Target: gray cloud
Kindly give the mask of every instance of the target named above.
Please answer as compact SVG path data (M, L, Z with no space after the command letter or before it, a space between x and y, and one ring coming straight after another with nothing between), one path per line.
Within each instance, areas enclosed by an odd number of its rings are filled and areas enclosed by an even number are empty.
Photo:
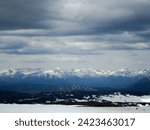
M47 28L47 26L45 22L49 17L53 17L54 13L50 11L47 11L47 7L46 9L45 7L48 1L51 8L52 7L53 7L54 2L50 0L42 0L44 1L38 0L1 0L0 3L0 28L1 30L5 30L28 29L32 29L32 28L36 29L43 28ZM50 29L50 26L49 27Z
M102 51L113 50L111 51L126 50L130 51L135 50L149 50L150 48L150 43L148 42L142 42L142 39L137 37L134 39L132 34L128 34L124 33L126 34L114 35L106 35L101 37L99 36L88 36L90 37L82 36L77 36L67 37L69 36L63 37L25 37L19 36L13 37L15 36L6 37L4 36L0 38L0 52L3 53L13 54L22 55L52 55L57 54L78 55L103 55ZM117 39L118 41L115 40ZM126 42L129 41L131 42Z
M150 27L150 16L149 14L150 10L149 5L150 7L150 2L147 0L133 0L135 1L127 0L125 1L115 0L112 2L109 0L102 1L96 0L93 1L89 0L81 0L83 1L75 0L42 0L44 1L38 0L0 0L0 29L8 30L13 29L13 30L20 29L47 29L49 30L45 33L36 34L39 35L45 35L49 36L60 35L97 35L107 33L118 33L126 31L132 32L146 30ZM36 35L35 32L33 33L29 32L30 35ZM25 33L26 36L28 33Z
M148 0L133 0L135 1L127 0L80 0L0 0L0 57L4 60L2 55L7 55L10 61L19 66L21 59L18 58L19 56L25 58L29 59L31 65L35 59L30 59L31 56L35 56L37 63L41 61L36 59L41 56L49 56L51 61L56 62L54 65L57 65L57 63L62 60L66 66L69 60L69 63L74 65L76 62L80 62L80 64L84 65L84 63L81 63L82 60L87 64L88 60L85 61L85 56L87 59L91 56L91 61L96 64L98 64L99 57L103 60L104 64L108 64L107 58L102 57L109 57L109 60L114 59L113 55L115 56L119 55L116 61L128 65L128 62L130 65L134 64L132 60L136 57L136 60L141 59L140 63L137 63L139 66L144 64L146 66L149 64L143 59L148 59L147 55L150 48L150 1ZM141 51L142 53L141 57L134 55L137 51L139 55ZM14 56L18 57L13 61L10 58ZM79 60L80 56L84 58ZM63 54L62 58L58 57ZM118 66L114 62L114 66ZM112 55L109 56L110 51ZM58 62L57 58L60 60Z

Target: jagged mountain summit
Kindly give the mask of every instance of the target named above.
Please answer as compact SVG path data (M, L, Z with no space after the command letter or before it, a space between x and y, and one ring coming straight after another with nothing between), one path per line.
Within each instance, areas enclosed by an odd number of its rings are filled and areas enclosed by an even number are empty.
M57 91L98 91L101 93L121 92L135 94L150 94L150 69L147 69L135 71L131 71L127 69L123 69L115 71L106 70L108 71L93 69L82 69L62 70L57 68L57 69L46 70L38 68L39 69L9 69L1 71L0 72L0 90L11 91L21 92L34 93L52 91L52 92Z

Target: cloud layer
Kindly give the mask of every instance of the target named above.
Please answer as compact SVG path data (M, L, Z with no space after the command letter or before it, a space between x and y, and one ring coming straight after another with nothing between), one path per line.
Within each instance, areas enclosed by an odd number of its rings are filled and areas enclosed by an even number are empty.
M96 0L93 1L89 0L55 0L57 1L49 0L12 0L2 0L0 3L0 35L1 33L0 42L0 46L1 52L7 53L28 54L41 53L45 54L66 53L83 54L96 53L100 54L98 50L105 50L109 49L116 50L136 50L150 49L149 37L150 23L150 14L149 16L150 8L149 9L150 3L148 0L136 0L132 1L128 0L125 1L115 0L112 2L109 0L102 1ZM70 48L74 48L73 52L66 51L72 49ZM42 40L41 45L38 41ZM49 38L42 38L44 37L51 37ZM64 38L57 38L62 37Z
M0 0L0 55L14 55L18 56L39 55L67 55L64 57L77 56L96 56L100 55L109 56L105 53L112 51L117 52L130 51L131 55L127 58L133 58L132 51L137 52L141 51L144 55L143 51L149 51L150 49L150 5L150 0L133 0L135 1L127 0L75 0Z

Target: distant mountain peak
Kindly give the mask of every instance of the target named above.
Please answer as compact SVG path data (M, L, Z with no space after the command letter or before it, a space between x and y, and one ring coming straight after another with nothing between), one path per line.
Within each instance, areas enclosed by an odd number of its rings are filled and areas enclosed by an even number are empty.
M2 70L0 73L0 75L14 75L17 71L17 70L10 68L6 70Z

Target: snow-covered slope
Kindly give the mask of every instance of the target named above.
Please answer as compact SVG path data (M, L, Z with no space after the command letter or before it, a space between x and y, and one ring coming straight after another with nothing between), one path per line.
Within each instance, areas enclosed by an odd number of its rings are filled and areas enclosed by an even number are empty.
M113 102L148 102L149 104L150 100L150 95L137 96L133 95L128 95L130 94L123 95L119 93L114 94L106 95L99 97L103 100L105 100Z

